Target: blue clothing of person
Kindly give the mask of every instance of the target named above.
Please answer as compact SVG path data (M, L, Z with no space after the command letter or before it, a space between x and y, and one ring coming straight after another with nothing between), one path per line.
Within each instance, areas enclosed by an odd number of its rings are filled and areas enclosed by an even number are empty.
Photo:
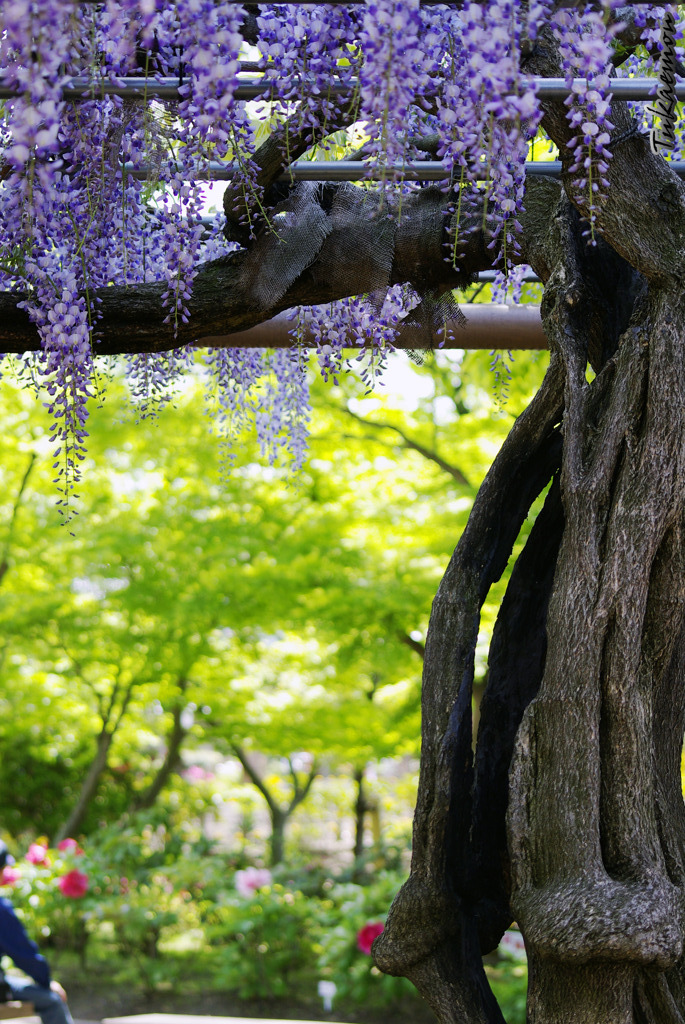
M6 955L11 958L15 965L29 977L25 979L6 976L6 980L12 994L12 998L33 1003L36 1013L41 1017L43 1024L73 1024L68 1007L57 992L50 990L51 980L49 967L44 957L39 953L37 945L29 938L11 903L6 898L0 898L0 956Z
M51 980L50 970L46 960L39 952L36 944L29 938L10 901L4 898L0 898L0 956L7 955L20 970L31 977L38 986L49 988Z
M67 1004L63 1001L59 994L53 991L48 987L37 985L32 980L6 976L6 980L12 993L12 998L23 1001L32 1003L36 1014L41 1017L42 1024L74 1024Z

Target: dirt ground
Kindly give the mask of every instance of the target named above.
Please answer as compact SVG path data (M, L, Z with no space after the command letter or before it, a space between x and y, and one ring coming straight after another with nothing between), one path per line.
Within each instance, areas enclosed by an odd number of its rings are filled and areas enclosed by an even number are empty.
M99 1021L106 1017L155 1012L257 1018L279 1018L287 1020L310 1020L356 1024L434 1024L435 1019L429 1008L418 1003L389 1008L345 1011L345 1007L334 1007L333 1013L324 1013L321 1002L305 1003L280 1000L260 1000L240 1001L233 994L212 992L200 998L187 996L180 992L156 993L148 998L136 992L111 991L78 985L72 980L68 988L70 1009L74 1017L82 1021Z

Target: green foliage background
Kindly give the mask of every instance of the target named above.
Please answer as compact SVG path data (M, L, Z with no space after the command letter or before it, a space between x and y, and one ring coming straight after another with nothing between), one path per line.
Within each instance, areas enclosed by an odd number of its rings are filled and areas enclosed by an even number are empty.
M114 372L106 403L92 412L90 447L79 499L80 516L65 530L55 510L46 420L31 394L5 382L0 397L6 451L0 471L0 712L0 818L6 836L20 848L37 836L55 837L74 808L105 733L105 762L77 833L83 838L92 885L83 901L67 904L55 894L54 875L36 873L14 892L28 923L58 956L117 957L132 962L150 992L162 991L184 956L205 957L208 977L245 997L313 989L314 978L331 977L349 1004L408 999L403 982L379 976L355 946L356 931L370 919L382 919L404 872L414 778L374 790L384 809L382 847L356 881L345 864L313 865L297 857L307 843L307 813L331 818L322 797L356 769L418 754L421 654L433 595L471 507L478 485L517 415L540 382L545 354L517 357L503 408L494 400L488 354L470 353L461 359L438 352L419 369L398 356L403 386L363 397L352 377L329 388L314 380L311 458L295 480L286 467L264 466L251 438L245 437L230 468L195 386L188 386L152 421L139 421ZM283 759L306 751L324 774L291 826L284 877L246 904L231 887L232 870L265 857L251 817L261 798L233 780L226 783L228 798L241 805L244 825L220 853L211 853L201 827L214 815L217 788L184 778L182 767L206 762L206 751L228 760L235 742L265 761L267 779L281 801L290 797ZM152 807L132 815L161 770L176 721L184 721L180 757ZM484 609L476 675L486 674L487 642L506 575ZM500 963L495 981L521 993L517 976ZM349 815L353 794L346 782L334 814ZM404 824L389 814L398 801L404 805Z

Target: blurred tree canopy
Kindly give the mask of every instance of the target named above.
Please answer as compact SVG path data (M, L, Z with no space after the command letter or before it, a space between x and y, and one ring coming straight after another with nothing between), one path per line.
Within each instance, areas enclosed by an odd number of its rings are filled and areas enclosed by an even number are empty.
M534 357L517 361L505 411L493 416L492 379L482 354L460 362L438 353L427 365L410 369L398 355L403 391L382 388L362 400L350 379L331 389L315 383L312 456L295 480L279 467L264 467L248 438L233 466L222 466L221 442L211 434L199 390L187 385L172 408L160 408L155 422L139 422L115 379L107 401L93 413L90 452L80 496L82 514L68 533L55 513L47 419L30 395L7 382L0 395L6 453L0 471L2 678L0 749L6 769L0 781L0 815L6 829L60 835L87 831L131 808L152 806L181 763L181 751L208 741L228 753L256 751L285 758L299 751L362 768L367 761L418 750L420 660L432 596L468 513L480 479L543 370Z

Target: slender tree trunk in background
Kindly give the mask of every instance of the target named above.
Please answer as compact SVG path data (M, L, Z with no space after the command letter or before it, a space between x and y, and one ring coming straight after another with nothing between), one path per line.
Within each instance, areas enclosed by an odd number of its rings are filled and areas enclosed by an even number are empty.
M270 862L271 866L276 866L280 864L284 861L285 851L285 828L288 816L282 809L276 807L270 809L271 825L270 850Z
M188 731L182 724L183 705L179 703L174 706L172 714L172 725L167 736L166 751L163 761L147 789L141 795L135 804L134 810L143 810L153 807L170 778L178 769L181 763L181 750Z
M361 875L364 850L364 832L366 813L368 808L366 800L364 784L365 773L363 768L355 768L354 776L357 792L354 808L355 812L355 835L353 856L354 860L353 874L356 879Z
M125 684L118 678L106 699L98 697L99 709L102 727L97 739L95 756L83 781L77 802L67 819L54 838L54 844L67 837L77 835L81 829L91 802L96 793L101 777L107 766L109 754L114 737L126 713L136 686L136 680L130 679Z
M185 673L181 673L177 680L177 686L178 694L172 709L172 723L166 738L166 751L163 761L149 786L140 796L135 805L135 810L148 809L154 805L172 774L178 770L181 762L181 750L189 730L183 726L183 712L186 705L186 697L189 680Z
M31 452L28 458L26 468L16 495L7 529L4 546L0 555L0 582L1 584L10 566L10 556L17 519L27 485L36 461L36 452Z
M266 801L271 823L270 852L270 862L272 867L283 862L285 854L285 830L288 821L298 806L305 800L318 773L316 762L302 784L291 761L289 760L293 796L287 805L280 805L262 777L251 762L246 753L238 744L233 744L232 749L245 771L251 782L255 785Z
M66 837L78 835L92 800L97 790L102 774L107 766L109 753L114 733L103 728L97 738L96 753L82 784L77 801L67 819L55 835L53 842L56 844Z

